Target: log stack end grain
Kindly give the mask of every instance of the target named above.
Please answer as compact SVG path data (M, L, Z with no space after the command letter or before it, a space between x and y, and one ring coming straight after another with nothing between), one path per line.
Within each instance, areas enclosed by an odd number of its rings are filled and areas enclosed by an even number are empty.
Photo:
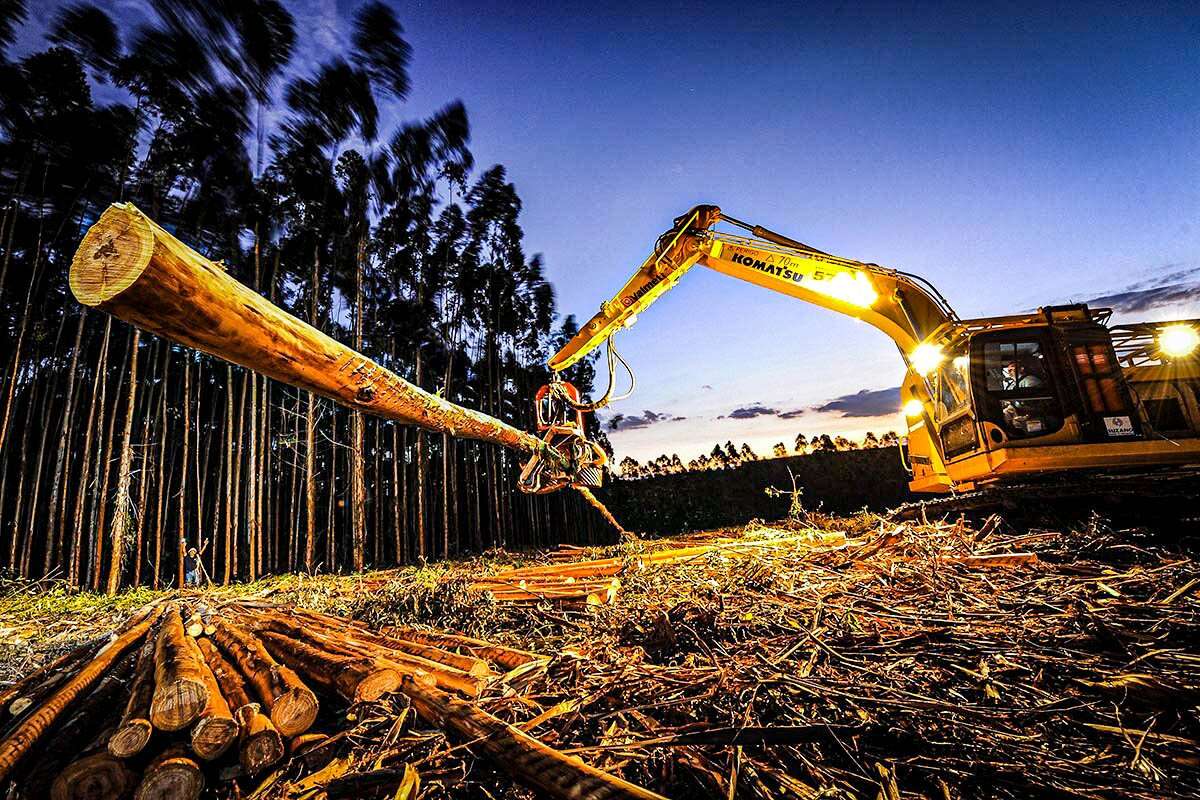
M188 753L183 745L176 745L166 750L148 765L134 796L135 800L196 800L204 789L205 783L204 774L200 766Z
M271 765L279 761L286 754L282 737L279 732L261 710L257 703L250 703L242 706L234 714L240 730L239 762L250 776L257 775Z
M51 800L119 800L126 797L137 781L136 775L123 760L104 751L79 759L66 766L53 782L51 789Z

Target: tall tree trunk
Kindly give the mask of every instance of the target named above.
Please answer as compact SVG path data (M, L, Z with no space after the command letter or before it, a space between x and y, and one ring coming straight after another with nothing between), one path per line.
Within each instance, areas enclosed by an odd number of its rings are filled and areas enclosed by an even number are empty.
M233 460L234 454L234 422L233 375L232 366L227 365L226 380L226 407L224 465L225 485L223 523L223 535L225 558L222 583L227 586L230 582L233 563L232 550L233 546L232 517L234 482Z
M425 516L425 476L424 439L424 431L418 427L416 432L415 453L415 478L416 502L415 507L416 517L415 522L416 550L417 560L424 561L426 557ZM418 346L416 350L415 361L415 384L421 388L423 368L422 349Z
M130 511L132 505L130 494L132 459L132 424L136 408L137 367L138 363L138 346L140 342L140 329L134 328L130 347L129 364L129 384L127 392L125 417L122 438L114 512L110 536L112 548L106 594L115 594L120 585L132 519Z
M240 578L239 547L242 495L241 468L243 453L243 437L246 419L245 406L247 398L247 389L246 380L242 380L241 397L237 404L239 415L236 421L231 448L233 477L229 503L233 540L229 555L233 563L232 572L235 579ZM230 395L232 398L232 385L230 385Z
M11 535L10 544L9 565L12 570L23 577L28 577L24 570L25 546L20 546L22 538L27 543L32 539L32 531L25 531L24 538L20 535L22 531L20 524L23 506L29 438L32 426L27 424L22 427L17 474L17 485L13 513L10 522ZM41 388L38 382L32 382L27 403L27 417L35 413ZM0 510L4 507L2 502L4 494L0 493Z
M68 581L73 588L79 586L82 566L83 535L87 527L84 522L85 503L91 484L89 478L93 433L98 424L96 420L96 412L99 407L103 416L103 393L112 321L111 317L106 319L102 341L93 382L93 391L85 431L85 438L73 522L74 535Z
M326 548L325 560L327 572L336 572L336 505L338 446L336 438L338 429L337 420L337 411L335 407L331 415L330 432L331 445L329 450L328 489L328 497L326 513L326 531L325 540Z
M49 575L52 564L61 565L63 553L62 513L60 513L60 493L64 498L66 494L66 479L70 466L68 459L68 446L74 407L74 401L78 362L87 316L87 309L83 308L79 316L67 379L67 384L63 415L59 431L56 461L53 475L50 500L50 516L47 527L50 539L47 546L43 564L43 574Z
M185 582L185 559L187 542L186 533L186 514L187 476L189 453L191 387L190 374L190 357L185 351L184 358L183 406L182 435L182 458L180 468L180 478L178 512L177 570L177 588L183 589Z
M142 565L144 558L144 535L147 516L146 499L149 486L149 456L151 449L149 438L150 427L153 416L153 396L148 390L145 394L145 408L143 414L143 423L140 438L141 446L141 464L139 470L139 497L137 505L136 532L136 544L134 550L134 571L133 586L137 587L141 585ZM155 353L162 347L163 342L155 342ZM165 349L169 350L169 343Z
M366 498L363 449L364 441L362 412L354 408L350 413L350 468L352 551L353 571L361 571L364 567L366 540ZM355 349L361 353L363 347L363 294L362 287L366 245L366 236L359 236L356 250L354 332Z
M166 445L168 438L168 425L167 406L169 390L169 375L171 348L167 343L164 352L164 363L162 375L162 389L160 403L158 432L159 440L159 455L157 460L156 501L156 524L154 538L153 574L151 584L152 588L157 590L160 584L165 504L164 503L164 494L169 494L165 481L167 474L165 470L166 454Z
M258 419L259 415L257 383L257 375L251 372L245 377L250 383L249 411L247 421L249 425L247 447L246 521L248 545L248 580L253 581L257 579L261 563L261 543L259 529L259 490L261 475L257 445Z
M109 480L111 473L110 466L115 424L118 415L119 397L129 356L128 347L124 359L117 373L117 382L114 388L112 409L108 410L106 404L104 409L107 420L100 444L100 458L97 463L99 473L97 482L100 488L97 496L95 510L95 520L92 528L95 547L91 585L94 590L99 591L103 584L103 545L107 519L108 505Z
M316 396L310 392L308 396L305 433L305 485L306 507L305 550L305 569L311 575L315 568L316 504L315 421L315 412ZM319 245L315 244L309 288L310 296L309 323L314 327L319 327L318 321L320 264Z

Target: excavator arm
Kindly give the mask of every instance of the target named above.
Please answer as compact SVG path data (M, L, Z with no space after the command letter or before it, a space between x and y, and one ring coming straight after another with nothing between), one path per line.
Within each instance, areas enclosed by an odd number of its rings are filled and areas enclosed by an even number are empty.
M860 319L884 332L895 342L908 366L920 345L934 339L939 329L958 318L934 287L913 275L831 255L792 239L723 214L716 205L699 205L674 221L674 225L659 238L653 251L626 284L547 362L556 379L537 394L538 423L548 445L560 453L565 467L549 466L541 456L533 455L523 471L520 485L526 492L543 493L568 485L587 488L598 485L604 461L602 452L584 436L581 413L605 406L611 396L614 359L620 359L610 341L617 331L633 325L641 314L697 264L744 281ZM594 403L581 403L575 390L557 376L607 342L609 346L610 387L604 398ZM746 230L749 237L713 230L721 222ZM556 422L545 428L540 423L546 417Z
M675 220L674 226L660 237L652 253L616 295L612 297L548 363L556 373L581 360L620 329L634 325L638 316L698 263L713 270L861 320L883 331L895 342L906 361L919 344L929 340L942 325L958 319L949 305L931 285L914 275L831 255L792 239L723 214L717 206L700 205ZM721 221L748 230L747 237L712 230Z

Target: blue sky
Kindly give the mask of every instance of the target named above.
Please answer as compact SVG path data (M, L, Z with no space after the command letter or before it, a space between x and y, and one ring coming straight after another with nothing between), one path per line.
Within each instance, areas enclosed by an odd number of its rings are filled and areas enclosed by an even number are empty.
M935 283L963 317L1010 313L1049 303L1108 297L1128 319L1200 315L1200 20L1195 4L993 4L983 11L975 4L710 4L700 3L395 3L414 50L412 98L392 111L400 118L423 116L456 97L468 106L478 164L505 163L523 199L528 251L543 253L563 311L585 319L624 282L674 216L702 201L831 252L919 273ZM762 451L799 433L859 432L901 426L896 415L878 415L903 370L891 341L858 323L704 270L695 270L618 341L639 376L638 393L612 410L643 421L611 435L620 457L677 452L686 459L729 438ZM299 69L345 44L355 3L308 0L291 4L301 35ZM145 16L144 2L111 3L126 20Z

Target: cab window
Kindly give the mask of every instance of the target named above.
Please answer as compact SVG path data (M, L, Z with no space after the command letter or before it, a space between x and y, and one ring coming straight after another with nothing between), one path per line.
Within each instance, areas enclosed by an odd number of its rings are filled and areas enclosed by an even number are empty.
M1038 340L988 341L984 346L984 369L987 392L998 402L999 418L995 421L1003 427L1010 438L1024 438L1044 435L1059 430L1063 423L1060 407L1053 391L1051 378L1042 342Z
M965 350L950 353L937 372L935 379L936 384L937 412L936 416L939 421L947 419L966 408L969 404L968 389L968 359Z

